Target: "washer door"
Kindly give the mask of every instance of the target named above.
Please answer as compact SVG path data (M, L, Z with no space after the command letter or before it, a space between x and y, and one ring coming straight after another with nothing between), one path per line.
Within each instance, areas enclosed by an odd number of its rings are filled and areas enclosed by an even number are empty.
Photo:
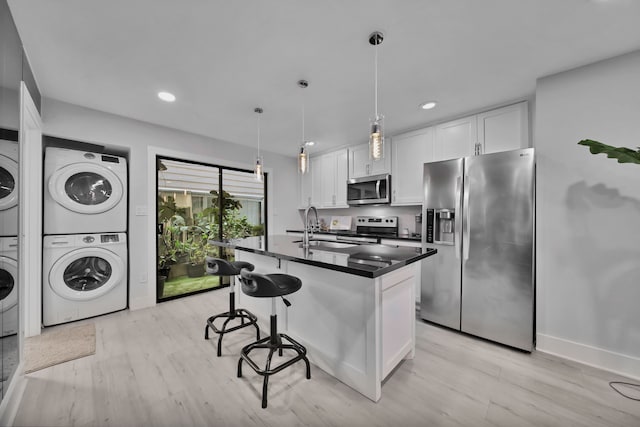
M59 296L68 300L81 301L88 301L102 296L121 283L125 273L123 260L112 252L101 248L80 248L67 253L57 260L53 265L49 273L49 284L52 290Z
M13 259L2 256L0 256L0 304L3 312L13 307L17 304L18 296L17 267L17 262Z
M18 183L18 163L4 156L0 155L0 210L5 210L10 208L16 206L18 197L17 185Z
M49 193L55 201L64 207L72 211L83 214L97 214L105 212L112 208L120 202L123 196L123 185L119 178L109 169L97 164L89 163L76 163L64 167L54 172L50 178L48 184Z

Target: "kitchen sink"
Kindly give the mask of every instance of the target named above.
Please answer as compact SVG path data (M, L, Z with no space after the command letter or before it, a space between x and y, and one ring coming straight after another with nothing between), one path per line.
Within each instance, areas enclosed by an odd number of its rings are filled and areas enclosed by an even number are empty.
M359 246L359 244L355 243L339 242L335 241L317 240L309 240L309 247L312 247L320 249L322 248L331 249L338 249L349 248ZM297 240L292 243L300 243L301 248L303 240Z

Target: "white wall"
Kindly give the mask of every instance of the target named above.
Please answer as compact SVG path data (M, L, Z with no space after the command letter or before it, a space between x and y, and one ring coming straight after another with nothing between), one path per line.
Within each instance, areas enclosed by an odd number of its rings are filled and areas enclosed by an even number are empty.
M602 154L592 156L587 147L577 145L577 141L588 138L615 146L635 148L640 145L640 50L629 54L544 78L538 80L536 95L537 209L537 349L545 351L640 378L640 165L620 164Z
M153 215L155 209L148 201L155 201L155 178L151 180L155 173L154 153L171 155L189 160L214 163L252 169L256 149L179 131L46 98L43 101L43 134L129 150L129 198L130 202L129 217L130 281L130 308L139 308L155 304L155 267L149 265L155 251L155 235L148 223L155 222ZM296 191L296 158L264 152L265 171L270 172L268 184L269 234L280 234L298 222ZM149 216L136 216L136 205L148 208Z

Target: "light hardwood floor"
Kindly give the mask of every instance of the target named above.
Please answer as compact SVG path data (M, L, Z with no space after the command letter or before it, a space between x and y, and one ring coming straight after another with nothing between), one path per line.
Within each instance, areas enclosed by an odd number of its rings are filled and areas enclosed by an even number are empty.
M256 338L249 328L227 335L223 342L223 357L216 358L216 338L204 341L205 318L226 309L228 295L226 289L163 303L151 309L120 312L90 320L97 325L97 354L26 375L27 385L14 425L25 426L308 426L640 426L640 403L623 398L609 388L608 380L625 380L613 374L540 353L527 354L443 329L418 321L416 359L403 362L383 385L382 399L376 404L312 365L312 380L305 380L303 363L299 363L272 377L269 386L269 407L263 411L260 400L262 379L245 365L243 378L236 378L237 357L241 347Z

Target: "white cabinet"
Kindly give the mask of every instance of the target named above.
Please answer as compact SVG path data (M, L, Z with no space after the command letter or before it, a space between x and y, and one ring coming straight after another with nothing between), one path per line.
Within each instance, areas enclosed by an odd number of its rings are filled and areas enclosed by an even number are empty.
M392 190L391 201L392 206L411 205L417 205L422 204L423 196L423 163L434 161L434 127L422 129L393 137L392 156L392 175L391 186Z
M522 148L527 148L529 144L528 113L528 106L526 101L513 105L501 108L477 115L478 133L478 142L480 146L481 154L505 151Z
M528 104L526 101L445 123L436 126L435 139L435 160L444 160L475 155L525 148L529 145Z
M421 241L410 240L404 239L390 239L382 238L379 244L394 246L421 248L422 246ZM427 262L433 262L430 257L421 261L420 262L420 268L416 272L416 277L414 293L415 293L415 299L416 303L420 303L421 293L421 280L424 274L425 279L428 276L422 272Z
M335 207L343 207L348 208L349 206L347 202L347 191L348 169L348 149L343 149L333 153L335 154L335 202Z
M321 156L310 159L311 189L312 187L311 196L311 205L318 207L320 206L323 198L322 189L322 182L325 176L325 171L322 167L326 164L323 161Z
M369 158L369 147L368 143L348 148L348 154L349 167L348 176L350 178L356 178L382 174L390 173L391 169L391 141L386 138L384 146L384 155L382 159L375 161Z
M435 128L436 147L435 160L446 160L474 155L474 147L477 141L477 123L476 116L471 116L438 125Z
M320 208L348 208L346 187L347 177L347 149L340 150L325 154L319 157L319 168L321 171L320 196L317 205ZM317 188L314 184L314 190Z
M347 191L346 186L348 170L348 158L347 149L342 149L332 152L310 158L309 165L309 173L300 176L300 186L301 190L298 208L303 209L311 205L317 208L347 208Z

